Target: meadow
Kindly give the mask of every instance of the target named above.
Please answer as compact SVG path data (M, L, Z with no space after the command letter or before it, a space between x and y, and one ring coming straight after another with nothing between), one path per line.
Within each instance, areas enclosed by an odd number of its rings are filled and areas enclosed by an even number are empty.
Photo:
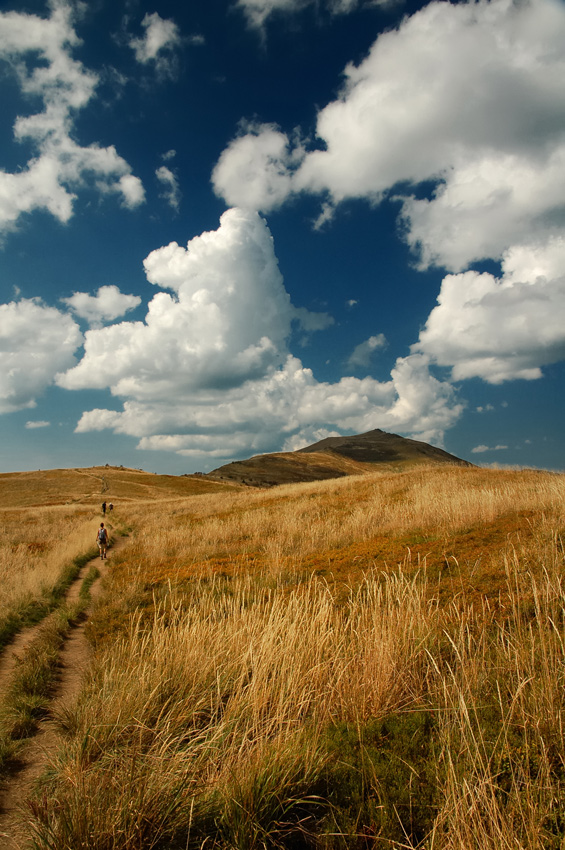
M104 593L87 623L93 658L76 704L59 716L61 747L30 802L28 828L36 850L126 850L206 848L253 850L257 848L425 848L432 850L496 848L562 848L565 844L565 695L564 476L545 472L431 467L257 490L243 488L118 505L113 522L128 542L114 554Z
M55 606L82 562L81 558L92 557L96 550L95 541L95 512L90 508L67 506L27 508L0 510L0 584L2 591L0 598L0 647L4 646L19 628L39 620Z

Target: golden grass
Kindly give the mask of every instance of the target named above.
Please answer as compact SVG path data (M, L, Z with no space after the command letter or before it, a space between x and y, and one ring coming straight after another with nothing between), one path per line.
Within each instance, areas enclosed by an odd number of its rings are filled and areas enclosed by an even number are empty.
M492 847L561 848L565 845L565 568L563 546L565 476L546 473L440 467L281 487L271 491L227 492L128 508L133 540L114 558L105 596L87 626L97 652L79 701L61 720L66 742L33 809L32 825L39 850L175 848L376 848L425 847L429 850L485 850ZM428 729L417 748L418 728Z
M545 517L545 524L563 527L564 477L535 471L518 472L438 467L393 474L385 473L306 484L281 486L275 490L200 496L171 507L166 517L153 507L132 506L128 516L138 530L130 562L150 583L214 573L238 574L242 570L276 575L283 571L323 574L328 580L349 581L360 577L368 568L387 569L408 564L415 570L425 564L434 574L442 573L446 579L460 574L476 584L479 593L500 590L491 566L491 557L511 546L526 547L535 535L530 519ZM536 536L543 535L543 523L537 523Z
M36 818L40 836L47 825L53 844L63 850L72 846L143 847L168 839L171 847L200 846L209 837L215 847L275 847L283 823L299 800L315 800L321 789L331 792L332 753L326 749L325 730L346 725L362 732L373 721L427 710L435 719L436 758L432 766L437 808L429 848L513 846L543 847L551 832L553 815L563 803L564 715L563 621L565 598L558 575L548 571L540 583L514 563L507 564L512 619L496 626L489 613L429 603L426 582L370 574L345 603L338 604L326 585L317 581L283 595L247 578L196 583L188 597L173 590L150 619L134 616L126 635L100 655L77 708L64 719L70 740ZM383 801L388 789L368 757L366 796ZM535 618L525 619L516 583L527 586L536 600ZM322 835L317 846L338 847ZM401 847L383 836L383 846ZM402 846L414 846L408 834ZM90 820L79 813L86 807Z
M0 599L0 622L15 609L30 600L39 598L53 587L59 578L62 570L79 554L85 553L94 547L98 518L92 510L68 507L13 510L0 511L0 581L2 588Z
M87 468L44 470L0 474L0 508L9 508L69 504L81 504L98 508L103 501L116 503L148 500L152 501L170 498L188 497L197 493L218 492L228 489L233 489L233 485L212 482L204 478L153 474L139 470L120 467L103 466Z

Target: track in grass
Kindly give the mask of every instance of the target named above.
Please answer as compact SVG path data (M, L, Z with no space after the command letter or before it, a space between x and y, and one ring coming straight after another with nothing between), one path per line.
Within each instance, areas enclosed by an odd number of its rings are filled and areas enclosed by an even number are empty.
M48 714L39 724L36 734L26 742L16 763L0 784L0 845L3 850L24 850L29 840L29 832L27 827L26 802L35 782L43 771L50 756L54 755L59 745L59 738L56 722L57 715L73 702L79 691L84 671L89 659L90 652L84 631L91 605L101 593L101 579L107 570L113 555L126 541L118 538L113 545L107 561L94 558L82 567L80 573L69 588L64 600L68 605L78 602L82 584L91 566L98 566L100 575L90 588L90 602L83 618L71 628L59 654L59 675L53 692ZM0 661L0 692L7 687L20 657L38 634L41 624L21 632L6 650Z

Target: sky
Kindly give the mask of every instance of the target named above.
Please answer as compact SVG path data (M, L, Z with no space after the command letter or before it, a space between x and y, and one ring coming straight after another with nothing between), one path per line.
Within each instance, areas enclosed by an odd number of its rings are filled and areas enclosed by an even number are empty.
M294 450L329 436L362 433L376 428L431 443L475 464L564 470L565 288L565 2L561 0L482 0L453 3L410 0L263 0L0 0L0 472L113 464L171 474L209 471L227 462L267 452Z

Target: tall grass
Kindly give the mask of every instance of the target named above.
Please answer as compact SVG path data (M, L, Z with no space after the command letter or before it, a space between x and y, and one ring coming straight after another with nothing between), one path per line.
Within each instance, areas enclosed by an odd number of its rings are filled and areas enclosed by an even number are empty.
M77 704L60 716L64 745L31 810L30 821L38 850L176 848L385 848L418 847L439 850L502 848L562 848L565 839L565 745L563 736L565 667L565 592L562 542L564 481L562 476L477 470L436 470L281 488L275 492L196 497L165 512L133 510L134 542L114 561L106 598L94 613L90 631L99 650ZM361 577L351 563L351 578L331 583L305 567L308 557L318 564L321 551L360 544L379 535L401 541L455 537L471 530L475 549L466 553L473 581L496 582L496 595L479 594L474 584L460 582L454 566L441 575L428 568L425 555L417 567L409 550L398 563L375 562ZM507 526L501 520L510 515L518 520Z
M565 765L563 714L565 599L559 579L548 572L542 582L521 576L520 564L509 564L509 582L524 581L536 598L535 617L527 613L509 585L511 616L500 623L459 606L444 610L425 601L427 583L371 574L345 604L338 604L318 581L284 596L243 579L224 587L217 583L198 583L189 600L165 599L149 623L139 616L119 643L101 655L76 710L63 719L69 739L48 793L34 810L40 847L152 847L167 839L169 847L200 847L207 839L224 848L276 847L307 833L319 847L414 846L424 841L436 848L511 846L557 848L564 839Z
M130 561L149 580L159 581L212 572L234 573L243 568L278 576L281 572L317 568L328 573L340 572L345 580L356 568L397 567L419 542L421 546L415 561L432 551L426 544L433 543L436 563L450 559L452 567L462 560L488 559L494 542L487 539L463 550L459 539L454 551L452 541L469 529L481 529L487 524L498 523L501 546L506 545L506 537L515 532L522 538L514 541L523 546L534 531L528 516L537 515L536 534L543 534L542 514L549 530L562 527L565 485L563 476L533 471L519 472L452 467L393 474L385 473L298 485L286 485L270 491L203 496L175 503L162 514L155 506L132 507L128 520L137 528ZM513 519L505 528L503 519Z
M0 599L0 646L4 644L21 625L43 616L50 608L50 597L59 597L82 563L77 557L77 551L87 559L95 554L96 517L92 510L65 507L10 510L0 511L0 581L2 588Z
M90 821L78 816L76 789L64 781L49 789L49 804L35 811L53 847L67 848L96 841L96 847L146 847L167 835L200 843L211 830L225 846L256 847L303 828L308 809L321 805L317 791L328 756L320 738L323 730L338 720L358 724L409 705L421 697L428 663L425 651L434 614L423 598L422 589L395 576L382 582L371 576L343 607L337 606L327 587L315 582L284 595L244 577L228 587L221 581L195 583L189 601L173 592L156 610L150 623L139 615L125 636L102 655L75 711L63 720L72 739L60 768L61 775L80 777L81 796L98 815ZM147 772L162 774L159 795L140 798L137 787L146 792ZM140 820L128 821L129 806L135 808ZM124 843L114 845L117 823ZM131 796L124 800L123 789L127 787ZM143 844L139 824L144 824Z

